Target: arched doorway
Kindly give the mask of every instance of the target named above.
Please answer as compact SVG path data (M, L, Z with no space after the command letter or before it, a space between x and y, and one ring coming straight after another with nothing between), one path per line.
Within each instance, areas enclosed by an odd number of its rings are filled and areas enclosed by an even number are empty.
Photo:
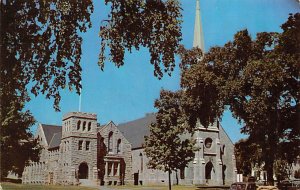
M210 180L211 179L211 175L213 167L213 164L210 162L208 162L205 167L205 178L206 180Z
M88 166L86 162L84 162L79 165L78 178L81 179L88 179Z

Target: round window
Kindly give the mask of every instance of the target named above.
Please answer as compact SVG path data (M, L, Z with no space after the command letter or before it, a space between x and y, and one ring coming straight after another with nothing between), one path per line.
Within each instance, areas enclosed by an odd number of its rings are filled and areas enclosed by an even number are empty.
M207 138L205 141L205 147L207 148L211 148L212 144L212 139L211 138Z

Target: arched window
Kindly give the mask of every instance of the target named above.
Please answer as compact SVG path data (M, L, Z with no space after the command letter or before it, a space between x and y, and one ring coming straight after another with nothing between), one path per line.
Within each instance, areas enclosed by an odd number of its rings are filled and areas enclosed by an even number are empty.
M117 153L121 153L121 139L118 139L117 144Z
M91 129L91 122L89 122L88 125L88 131L92 130Z
M213 167L213 166L212 162L208 162L205 167L205 178L207 179L211 179L211 175Z
M113 132L110 132L108 138L108 152L112 152L113 142Z
M79 120L77 123L77 130L80 130L81 121Z
M83 124L83 129L81 130L85 131L86 127L86 121L84 121Z

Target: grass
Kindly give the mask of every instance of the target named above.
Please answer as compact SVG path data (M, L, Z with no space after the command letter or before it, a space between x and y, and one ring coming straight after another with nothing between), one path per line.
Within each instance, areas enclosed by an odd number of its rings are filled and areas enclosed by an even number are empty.
M122 190L121 189L127 190L131 189L129 190L168 190L168 186L132 186L126 185L128 186L117 186L115 189L117 190L118 189ZM172 190L200 190L200 189L194 186L187 186L175 185L173 186L172 184Z
M9 183L5 182L7 183L1 183L1 186L3 190L93 190L98 189L96 190L101 190L101 187L96 188L77 186L73 186L53 185L37 185L21 184ZM168 190L168 186L141 186L127 185L125 186L108 186L109 189L124 190ZM172 185L172 190L223 190L225 189L217 188L208 188L210 189L194 186L190 186L174 185L173 187Z
M51 185L31 185L8 183L1 183L1 186L3 190L91 190L100 189L98 188L93 188L78 186L69 186Z

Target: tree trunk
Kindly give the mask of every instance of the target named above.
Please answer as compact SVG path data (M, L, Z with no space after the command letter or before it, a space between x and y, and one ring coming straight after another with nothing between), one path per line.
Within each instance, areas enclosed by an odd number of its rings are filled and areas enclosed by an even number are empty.
M169 190L171 190L171 170L169 168L168 172L169 184Z
M270 185L274 185L274 182L273 173L274 175L273 170L273 163L271 160L268 164L266 170L267 168L267 184Z
M176 169L176 185L180 184L179 183L178 175L178 171Z

